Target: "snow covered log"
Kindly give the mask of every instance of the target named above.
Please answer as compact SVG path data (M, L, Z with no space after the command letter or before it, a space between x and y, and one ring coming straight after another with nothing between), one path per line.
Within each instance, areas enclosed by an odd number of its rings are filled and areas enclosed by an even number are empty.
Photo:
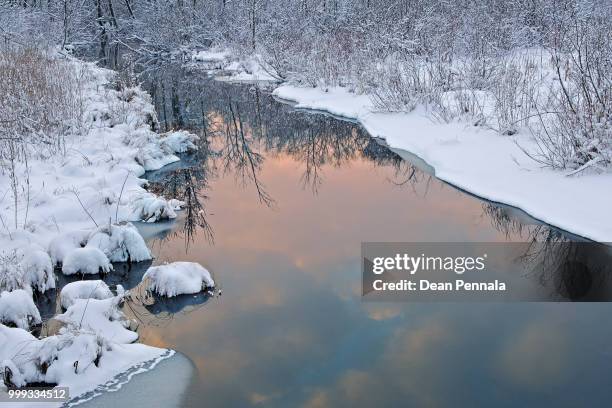
M189 262L175 262L168 264L162 265L149 268L143 277L143 282L148 282L147 286L149 290L163 296L171 297L183 294L190 294L197 293L207 288L213 288L215 284L208 270L197 263Z

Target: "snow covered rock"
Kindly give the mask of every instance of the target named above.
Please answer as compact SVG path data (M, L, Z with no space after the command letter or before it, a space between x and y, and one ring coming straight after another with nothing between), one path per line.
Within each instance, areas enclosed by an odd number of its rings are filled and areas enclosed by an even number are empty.
M2 292L0 295L0 322L3 324L12 324L19 328L25 329L29 329L31 325L40 324L41 322L41 317L37 308L32 299L32 295L25 290L20 289L9 292Z
M61 271L66 275L70 275L78 273L87 274L96 274L101 271L107 273L114 269L108 258L100 249L92 247L74 249L65 256Z
M132 202L132 219L141 220L147 222L155 222L161 220L173 219L177 217L176 211L180 209L184 204L182 201L173 199L168 200L149 193L147 194L142 194Z
M86 280L84 281L78 281L72 282L63 287L60 294L60 301L62 308L67 309L75 303L77 299L94 299L101 300L113 297L113 295L108 286L104 281L98 280Z
M146 245L144 240L132 223L125 223L127 224L105 226L97 229L90 235L85 248L96 248L102 251L108 258L112 262L139 262L152 259L151 253Z
M79 330L94 333L101 337L105 337L119 343L132 343L138 339L138 334L128 329L130 322L125 317L119 308L119 304L123 301L123 295L117 296L105 299L75 299L73 304L62 314L55 317L55 319L66 324L69 330Z
M197 293L206 288L212 288L215 284L208 270L197 263L189 262L174 262L174 263L157 266L149 268L143 277L143 281L148 281L148 289L157 293L163 296L173 297L181 294L190 294Z

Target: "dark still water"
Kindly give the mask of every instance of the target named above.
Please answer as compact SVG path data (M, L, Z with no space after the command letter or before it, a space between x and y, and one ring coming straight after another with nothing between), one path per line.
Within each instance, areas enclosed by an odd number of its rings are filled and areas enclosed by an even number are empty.
M210 270L222 289L222 296L188 296L144 306L131 305L130 313L142 320L139 331L143 343L175 349L190 359L195 367L181 405L189 407L213 406L329 407L416 406L608 406L612 393L608 380L612 364L612 305L604 303L394 303L366 302L361 299L360 245L363 241L452 241L495 242L572 239L513 210L482 201L457 190L412 166L363 132L359 126L327 116L296 111L273 100L264 89L249 85L231 85L206 79L204 75L170 68L151 77L146 85L154 98L163 128L187 127L201 135L201 151L179 164L150 175L152 190L181 198L191 204L171 229L156 231L149 240L158 263L185 260L199 262ZM525 276L532 285L547 285L546 277ZM165 387L175 388L173 376L165 373ZM155 385L150 393L163 392L164 386Z

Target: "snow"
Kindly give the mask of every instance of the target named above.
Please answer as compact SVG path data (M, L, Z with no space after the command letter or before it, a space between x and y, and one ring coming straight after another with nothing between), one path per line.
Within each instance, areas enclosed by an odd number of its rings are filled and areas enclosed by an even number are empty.
M101 300L113 297L113 295L108 286L103 280L85 280L83 281L77 281L69 283L62 288L60 295L60 301L62 308L67 309L75 303L79 299L94 299Z
M120 295L103 299L87 298L74 299L74 303L67 308L66 312L55 317L55 320L65 323L67 328L76 332L76 330L94 333L98 336L106 338L115 342L124 343L132 343L138 339L138 334L134 331L128 329L130 322L126 320L123 314L118 307L123 300L123 296Z
M182 201L174 199L170 200L167 200L149 193L144 193L134 199L132 206L132 218L138 218L146 222L155 222L163 220L173 219L177 217L176 211L181 209L184 204Z
M20 289L10 292L5 291L0 294L0 322L3 324L12 324L19 328L27 330L31 325L40 324L41 322L41 316L36 306L33 301L30 293L23 289Z
M51 239L51 241L48 246L48 251L53 265L57 265L62 264L66 255L74 249L83 247L86 244L89 231L85 230L74 230L72 231L60 234Z
M209 50L199 51L192 54L192 60L208 70L213 71L220 70L224 71L224 75L217 78L229 82L259 82L263 81L278 82L279 78L275 76L273 69L264 67L263 58L257 54L242 59L238 61L230 61L232 51L225 49L211 49Z
M114 269L108 258L100 249L93 247L87 247L85 248L78 248L71 251L65 258L62 267L62 272L66 275L71 275L79 273L84 274L96 274L102 272L107 273Z
M569 176L562 172L541 167L524 153L521 148L532 149L534 142L525 132L512 136L502 136L493 131L455 122L443 124L434 122L428 112L420 106L411 113L385 113L377 112L369 96L354 94L340 87L323 90L319 88L305 88L282 84L272 94L281 99L295 102L297 108L318 110L359 121L372 136L383 138L391 148L406 151L418 156L435 169L435 176L440 179L483 198L520 208L535 218L578 235L601 242L612 242L612 223L607 215L612 205L612 173Z
M32 300L33 291L43 292L56 287L53 266L60 266L64 274L93 274L112 271L112 262L137 262L151 259L151 254L140 234L131 222L173 219L183 203L171 197L159 197L145 190L146 180L139 178L146 172L180 160L177 154L196 150L198 137L185 131L157 134L159 126L150 96L137 87L118 90L109 85L114 73L87 63L67 58L66 62L83 81L82 93L83 107L82 122L75 131L64 135L66 147L62 153L32 146L27 165L17 161L15 169L16 179L20 181L17 208L7 199L0 208L3 229L0 233L0 291L4 291L0 298L0 320L17 328L0 325L0 373L6 367L12 372L11 381L17 385L42 381L70 387L71 397L96 394L96 389L131 368L167 357L171 351L133 343L138 337L119 308L124 296L122 287L117 288L118 296L113 296L108 287L98 281L75 282L64 286L59 299L67 311L55 318L64 324L58 334L38 339L23 329L34 323L40 323L40 315ZM11 182L7 173L0 173L0 185L9 186Z
M11 291L17 289L35 290L42 293L50 289L55 288L55 276L53 273L53 267L49 255L38 245L30 243L30 239L22 240L14 236L14 240L4 245L0 250L1 259L0 266L0 290L4 290Z
M144 240L132 223L127 223L120 225L110 225L97 228L89 237L85 248L96 248L102 251L108 258L112 262L139 262L152 259L151 254Z
M53 264L51 259L47 252L40 247L31 245L22 250L23 254L20 262L20 266L23 273L24 285L35 289L42 293L50 289L55 288L55 277L53 273Z
M192 55L192 60L202 62L220 62L224 61L228 58L230 54L229 50L219 49L211 49L207 50L204 50L196 52Z
M167 350L139 344L123 344L97 336L93 333L77 332L61 329L59 334L39 340L23 329L0 326L0 369L4 373L7 366L11 372L11 382L18 387L34 382L56 383L61 387L69 387L71 399L95 390L99 384L104 384L113 380L115 376L133 367L146 362L164 359L171 355ZM47 367L45 372L41 367Z
M143 277L143 282L148 282L148 289L164 296L172 297L183 294L192 294L200 292L206 288L212 288L215 284L208 270L197 263L189 262L176 262L168 264L162 265L149 268Z
M186 131L176 131L165 134L161 140L161 145L167 149L167 151L178 153L183 153L195 151L199 148L193 143L199 139L198 137Z

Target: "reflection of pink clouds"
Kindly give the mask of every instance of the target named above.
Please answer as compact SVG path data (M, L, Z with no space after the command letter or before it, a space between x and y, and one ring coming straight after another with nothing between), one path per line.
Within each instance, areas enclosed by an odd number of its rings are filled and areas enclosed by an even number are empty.
M507 343L501 351L497 361L498 371L516 385L536 390L562 383L568 379L571 367L570 356L570 346L567 340L567 335L558 324L553 324L544 321L530 322L530 323L514 336L508 339Z
M474 238L484 230L490 231L489 225L479 226L473 221L482 217L481 203L433 180L424 199L425 186L417 185L418 195L408 187L400 188L385 180L393 176L390 168L377 168L365 159L356 159L346 166L339 168L325 166L322 171L324 180L316 198L312 198L312 190L299 184L304 167L286 155L267 158L259 177L277 203L274 209L258 203L256 192L253 186L237 187L233 175L228 175L213 183L208 209L215 232L217 250L227 250L246 260L250 253L268 252L281 253L294 260L298 268L319 276L327 272L319 267L332 261L358 259L361 241L425 241L429 239L439 239L441 231L449 230L449 236L465 236L466 231L474 231ZM195 246L207 247L207 242L197 241ZM436 217L423 217L422 214L436 214Z

